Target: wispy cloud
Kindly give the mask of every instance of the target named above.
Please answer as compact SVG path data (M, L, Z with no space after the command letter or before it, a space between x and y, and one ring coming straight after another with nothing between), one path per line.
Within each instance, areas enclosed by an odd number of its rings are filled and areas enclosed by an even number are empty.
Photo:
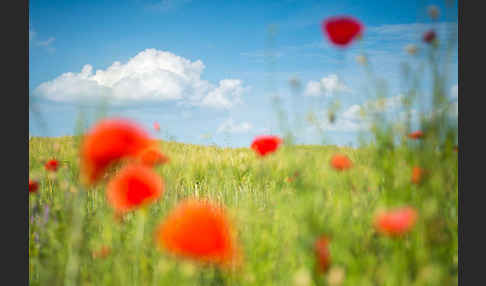
M453 22L427 23L418 23L398 24L394 24L375 26L370 26L365 30L365 34L363 38L362 47L371 54L374 53L380 57L379 53L388 53L392 52L396 54L398 52L405 57L406 54L403 48L408 44L413 44L422 45L423 43L422 38L425 32L431 29L435 30L437 32L441 47L444 48L449 42L448 40L453 39L457 40L457 23ZM393 57L387 54L386 56Z
M398 24L390 24L375 26L371 26L367 29L369 34L375 33L381 35L386 35L391 36L396 39L406 39L411 36L418 35L416 36L421 37L422 33L430 29L434 29L440 32L453 31L458 28L457 23L453 22L426 23L425 23L415 22L416 23Z
M300 8L296 7L296 11L292 17L289 17L284 20L275 23L279 30L295 30L307 28L314 26L319 27L324 18L338 14L344 13L353 7L346 4L341 3L337 1L332 2L332 4L315 1L310 5L305 5L308 7ZM294 5L296 1L288 1L286 4L283 0L279 3L282 5Z
M39 46L49 46L53 41L54 43L55 39L54 37L50 37L48 40L44 41L40 41L36 43Z
M241 56L248 58L256 62L264 62L266 58L270 58L271 57L276 58L280 58L285 54L281 51L277 51L277 52L270 53L263 51L256 51L252 52L241 52L240 55Z
M219 86L209 92L206 96L202 98L201 105L210 107L223 108L229 108L233 106L241 103L241 98L244 92L250 88L248 87L243 87L241 80L237 79L227 79L219 81Z
M48 52L52 53L56 50L55 49L52 45L52 44L55 40L55 38L54 37L50 37L49 39L44 41L40 41L36 42L36 45L39 46L44 47Z
M53 37L47 38L49 39L43 41L37 39L37 33L33 28L29 27L29 41L31 45L32 47L32 45L44 48L47 52L51 53L55 52L55 48L53 47L53 43L55 40L55 38Z
M160 11L165 12L176 9L182 6L191 2L193 1L191 0L158 0L158 1L148 4L146 7L152 10L156 10Z
M233 118L229 118L221 124L218 128L217 133L225 133L223 132L232 133L245 133L251 130L253 127L250 123L246 122L242 122L238 124L234 122Z
M33 29L29 29L29 41L32 41L36 35L36 33Z
M441 38L445 39L457 33L457 22L423 23L415 22L417 23L397 24L391 24L365 27L363 41L358 45L352 45L349 49L349 53L356 54L364 49L370 57L379 57L393 59L397 59L397 51L402 56L407 56L403 50L405 44L414 43L421 43L424 32L430 29L435 29ZM323 38L320 40L301 44L277 47L275 53L281 56L296 56L303 57L310 56L323 59L329 62L336 62L336 58L331 56L326 51L335 51L334 47ZM264 56L264 52L247 52L240 55L253 56ZM442 42L446 45L446 40Z

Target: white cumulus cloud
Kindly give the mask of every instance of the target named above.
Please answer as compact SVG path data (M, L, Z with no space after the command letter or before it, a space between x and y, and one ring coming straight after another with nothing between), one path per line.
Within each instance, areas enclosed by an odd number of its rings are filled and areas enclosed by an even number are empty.
M356 104L351 106L343 112L341 116L346 119L351 120L359 120L361 119L362 107L359 105Z
M329 122L325 122L325 129L331 130L348 131L346 132L364 130L370 126L368 121L362 116L363 108L359 105L355 104L350 106L339 115L338 115L335 123L333 125Z
M218 107L229 108L236 104L241 103L241 97L247 88L242 87L242 81L237 79L226 79L220 81L218 87L210 91L206 96L202 98L201 105L212 107Z
M304 95L311 96L317 96L321 94L321 87L320 82L313 81L309 81L306 86L306 88L304 94Z
M217 131L219 133L225 132L232 133L243 133L247 132L253 128L253 127L250 123L246 122L242 122L239 124L235 123L231 117L224 122L220 125Z
M331 123L326 119L319 123L321 128L325 130L350 132L354 131L367 130L371 125L370 119L367 115L367 109L371 107L371 111L376 112L396 112L401 105L401 101L404 95L398 95L396 96L388 97L377 100L369 100L361 105L355 104L350 106L340 113L334 123Z
M34 90L35 94L56 101L98 100L103 97L114 103L121 103L137 101L166 101L171 100L183 104L207 106L215 108L229 108L241 101L241 97L246 90L241 80L235 79L222 79L217 86L200 78L205 68L202 60L192 61L169 52L152 49L146 49L124 63L116 62L104 70L93 71L93 66L86 64L79 73L68 72L52 80L41 84Z
M342 82L336 74L331 74L330 76L324 77L319 81L310 81L307 83L304 95L309 96L317 96L324 95L329 96L337 92L351 92L351 89Z

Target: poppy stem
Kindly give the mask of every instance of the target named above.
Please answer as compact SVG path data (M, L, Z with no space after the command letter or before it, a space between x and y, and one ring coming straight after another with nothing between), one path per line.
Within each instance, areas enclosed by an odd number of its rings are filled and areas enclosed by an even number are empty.
M87 195L87 192L84 188L80 187L80 191L72 203L73 212L72 223L72 228L70 237L69 242L68 253L68 259L66 265L66 273L65 278L64 285L77 285L77 276L78 276L80 260L79 251L83 235L82 230L83 223L85 216L86 212L85 207L85 203Z
M226 282L222 273L220 269L219 268L215 268L214 273L213 279L210 285L215 285L222 286L226 285Z
M143 269L142 265L143 247L144 227L145 229L146 216L147 212L146 208L142 208L139 213L138 216L137 227L137 231L135 235L135 244L134 248L136 249L136 262L134 270L135 285L136 285L140 284L137 282L141 282L140 270Z

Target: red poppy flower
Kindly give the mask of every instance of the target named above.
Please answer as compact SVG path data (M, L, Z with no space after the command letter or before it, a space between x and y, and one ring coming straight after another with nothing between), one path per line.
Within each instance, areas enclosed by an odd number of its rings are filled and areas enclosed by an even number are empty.
M38 190L39 185L37 181L32 181L34 180L29 179L29 193L36 193Z
M385 212L378 213L375 218L375 226L377 230L381 233L385 235L392 236L400 236L410 231L415 224L418 216L416 210L410 207L403 207L399 208Z
M275 152L283 141L282 139L276 136L266 135L262 135L264 136L259 136L254 139L251 145L251 148L261 156L265 156L268 154Z
M108 184L106 194L108 203L114 208L116 212L123 213L136 209L153 202L160 198L164 191L162 179L151 169L143 165L131 164L123 167L120 171Z
M164 164L168 162L169 162L169 158L163 154L155 147L150 147L140 152L138 158L141 163L147 166L152 167L159 164Z
M223 209L206 201L202 201L194 199L187 199L174 208L166 219L158 228L155 235L156 241L159 247L163 247L173 254L205 263L214 263L221 266L235 265L239 259L239 254L235 242L233 229Z
M416 184L420 184L421 183L423 178L425 174L424 170L421 168L417 166L414 166L412 170L412 174L411 179L412 183Z
M126 157L136 157L140 151L145 149L153 144L147 133L135 124L130 121L122 119L107 119L100 122L92 128L85 137L81 149L81 171L82 177L86 184L91 184L97 182L103 175L106 169L112 164Z
M458 145L454 146L454 151L457 152L458 152L458 146L456 146Z
M342 17L332 17L323 21L322 26L323 33L325 33L331 42L337 46L344 47L350 44L354 39L362 34L363 26L359 21L350 17L344 16Z
M108 246L104 245L98 250L93 251L92 254L93 259L97 259L99 258L103 259L107 257L110 253L111 255L111 248Z
M327 271L328 270L331 263L331 258L329 248L330 239L325 236L322 236L315 242L314 247L317 263L317 269L318 271L323 273Z
M154 130L158 132L159 130L160 132L160 125L156 122L154 122L153 126Z
M335 169L339 171L350 169L353 165L350 159L345 155L339 154L337 154L333 156L331 160L331 166Z
M429 44L433 42L436 38L436 34L434 30L430 30L426 32L423 37L423 41Z
M48 171L55 171L53 172L57 171L59 165L57 160L56 159L52 159L48 161L45 164L45 169Z
M422 131L418 130L418 131L413 132L409 134L408 135L409 138L414 139L419 139L423 138L424 134Z

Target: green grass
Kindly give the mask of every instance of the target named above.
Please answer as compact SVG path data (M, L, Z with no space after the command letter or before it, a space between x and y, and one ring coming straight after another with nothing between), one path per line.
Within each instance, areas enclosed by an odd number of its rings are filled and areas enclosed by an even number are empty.
M442 285L456 285L458 272L458 215L457 155L447 143L437 149L436 144L408 142L399 145L387 144L386 140L356 149L327 146L284 146L271 156L260 159L248 148L235 149L200 146L160 141L160 149L172 159L169 164L154 168L164 181L165 193L158 202L148 207L145 213L138 211L129 214L123 224L115 222L112 210L105 201L105 182L92 189L84 189L79 183L78 139L74 137L58 138L30 138L29 143L29 174L40 181L39 193L29 196L29 267L30 285L297 285ZM201 267L190 262L178 260L156 249L153 239L154 229L180 200L190 196L209 198L226 206L238 231L238 240L243 249L244 259L242 267L231 273L221 273L214 269ZM419 218L413 230L405 237L394 239L380 235L373 229L373 217L377 209L411 204L418 210ZM315 273L314 241L321 233L331 237L330 249L332 260L331 270L322 276ZM348 154L355 166L347 172L337 172L329 166L330 157L337 152ZM428 178L419 186L410 183L411 169L417 164L430 171ZM42 164L53 156L62 162L59 172L49 175ZM112 252L105 259L94 259L90 253L103 245L111 246ZM300 174L293 182L286 182L297 170ZM344 272L343 279L335 279L338 272Z

